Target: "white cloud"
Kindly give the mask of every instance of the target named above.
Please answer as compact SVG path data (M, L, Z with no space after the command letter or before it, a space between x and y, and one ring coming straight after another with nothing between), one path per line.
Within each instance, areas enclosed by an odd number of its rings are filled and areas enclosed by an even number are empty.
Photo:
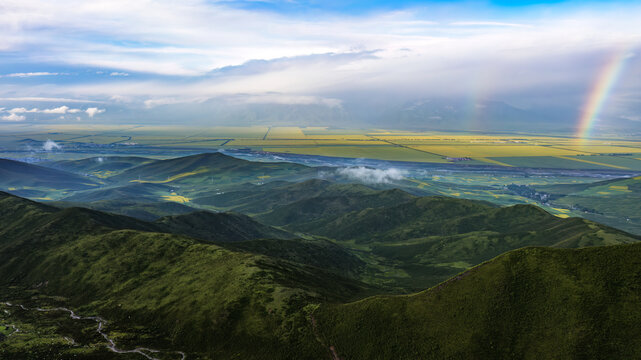
M227 98L230 103L255 104L276 104L299 105L324 105L330 107L341 107L342 102L340 99L332 98L327 98L315 96L294 95L282 94L256 94L254 95L240 95Z
M14 108L10 110L8 110L8 112L13 113L36 113L40 111L37 108L27 109L23 107L19 107L21 108Z
M92 108L87 108L85 111L89 117L93 117L97 114L98 114L102 113L106 111L105 109L99 109L95 107L90 107Z
M48 139L47 139L45 143L43 145L42 149L46 151L51 151L56 149L60 149L63 147L52 140Z
M80 99L76 99L53 97L38 97L24 96L22 97L0 97L0 101L4 101L27 102L57 102L78 103L102 103L102 101Z
M0 75L0 77L9 77L24 78L28 77L47 76L67 75L69 74L63 73L39 72L29 72L27 73L14 73L2 75Z
M14 113L11 113L8 115L0 117L3 121L22 121L26 119L25 116L21 115L18 115Z
M58 2L43 0L4 0L2 7L4 17L11 20L0 24L0 50L17 52L26 58L33 55L50 63L107 69L112 76L141 72L173 76L150 76L141 81L134 76L111 82L46 83L38 87L14 85L0 89L0 96L22 96L0 99L46 101L54 98L69 99L58 103L86 103L83 97L151 108L160 105L199 102L218 97L241 103L321 104L333 107L342 106L344 96L359 95L364 98L374 93L381 98L461 95L471 98L491 98L536 88L565 89L575 98L583 97L604 59L616 48L641 44L640 5L628 4L622 9L615 6L585 6L576 11L560 6L552 11L513 15L507 12L494 16L474 8L451 13L449 6L430 5L429 11L420 7L394 11L379 11L356 15L317 14L313 16L278 14L274 12L244 10L227 6L228 2L190 0L178 2L166 0L134 2L123 0L65 0ZM633 75L621 78L639 88ZM90 117L100 112L96 106L95 111L84 110ZM124 43L113 39L128 39Z
M344 176L353 181L359 181L368 184L377 184L388 183L403 179L405 175L404 171L395 168L383 169L378 169L363 167L350 167L348 168L341 168L336 170L337 174Z
M450 23L450 25L455 26L488 26L509 27L531 27L530 25L517 23L511 23L492 21L459 21Z
M110 76L121 76L125 77L130 75L129 74L124 72L112 72L111 71Z
M65 106L60 106L60 107L49 109L45 109L41 111L42 113L51 114L66 114L69 109L69 107Z

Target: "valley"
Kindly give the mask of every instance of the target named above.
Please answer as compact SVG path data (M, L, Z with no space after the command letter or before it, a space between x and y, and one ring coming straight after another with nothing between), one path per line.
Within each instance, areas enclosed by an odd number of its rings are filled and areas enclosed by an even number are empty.
M598 262L620 251L633 254L641 237L591 219L592 211L582 218L571 216L585 208L566 210L560 206L602 191L623 191L630 197L636 192L636 177L591 181L575 169L555 178L526 171L494 173L486 185L468 184L459 171L471 171L470 178L487 176L488 169L438 171L438 180L410 164L387 171L372 167L338 166L330 163L310 164L235 157L220 152L165 159L114 156L21 165L22 184L34 183L33 189L8 189L0 194L0 271L2 300L31 309L70 309L88 319L110 319L106 324L74 319L66 310L37 315L23 309L7 307L0 320L6 334L0 344L0 355L29 359L56 353L55 358L108 359L116 348L120 358L176 359L183 352L186 359L349 358L412 358L416 355L474 357L480 354L484 330L550 316L576 338L557 337L577 346L597 335L571 318L551 315L559 311L594 312L593 305L584 305L585 298L611 296L600 277L588 277L575 284L573 269L561 264L587 262L611 274L613 281L633 281L616 270L636 264L632 255L620 258L621 266ZM550 308L531 307L533 319L521 310L493 316L496 307L524 307L534 292L549 293L555 281L564 281L571 303L553 302ZM526 350L515 344L536 342L545 352L558 346L537 342L513 329L514 335L514 345L499 344L483 356L500 357ZM490 193L484 197L445 196L441 190L447 187ZM458 333L459 323L448 316L478 319L470 333ZM450 338L471 339L459 350L451 350ZM519 286L506 270L523 268ZM408 318L425 321L442 325L422 329ZM590 349L592 355L609 351L605 342ZM612 341L627 341L632 334L611 333ZM485 297L485 305L469 306L466 299ZM391 330L406 337L377 341ZM581 180L561 185L556 180L573 176ZM417 305L430 298L434 312ZM629 301L622 297L606 301L624 306ZM408 325L403 328L387 316L398 316ZM65 182L66 177L88 179L86 183ZM439 307L453 306L461 310L451 314ZM512 175L512 187L497 185ZM496 289L491 295L475 293L484 288ZM13 162L7 161L7 171L17 171ZM24 190L43 191L46 198ZM629 286L630 296L637 296L635 286ZM379 356L363 350L377 348ZM500 201L491 194L505 195Z

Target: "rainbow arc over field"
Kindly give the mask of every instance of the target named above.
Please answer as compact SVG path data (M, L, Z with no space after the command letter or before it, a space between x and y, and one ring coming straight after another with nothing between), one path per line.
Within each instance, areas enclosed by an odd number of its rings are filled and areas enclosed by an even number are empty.
M624 48L614 53L600 71L597 78L588 95L586 105L581 115L576 135L580 140L584 140L589 136L595 121L609 96L612 88L619 76L624 66L626 58L628 57L628 49Z

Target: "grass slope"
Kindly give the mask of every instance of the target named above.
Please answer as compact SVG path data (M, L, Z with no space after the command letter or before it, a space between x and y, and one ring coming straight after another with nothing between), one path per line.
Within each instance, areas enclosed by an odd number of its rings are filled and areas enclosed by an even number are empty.
M641 313L638 306L641 302L641 244L577 249L527 248L510 252L419 294L408 296L379 296L344 305L323 305L314 314L317 331L327 347L331 345L342 359L570 359L638 358L641 351Z
M0 230L0 279L3 296L13 287L32 288L37 283L37 296L52 295L67 297L61 305L77 308L84 313L98 313L113 321L132 337L138 332L154 335L138 340L144 344L189 351L196 358L237 358L254 359L277 358L318 358L324 351L314 339L302 309L308 302L345 301L369 288L363 284L340 276L334 272L280 258L273 258L244 251L231 251L214 244L172 234L152 232L155 225L129 218L77 208L58 210L0 192L0 207L3 211L2 224L12 224ZM56 348L68 357L79 351L69 344ZM13 342L14 349L26 350ZM33 301L35 295L22 300ZM20 352L14 354L14 358L20 358Z
M187 214L198 210L176 202L150 202L136 198L131 200L105 200L90 202L69 202L63 201L53 202L49 203L54 206L63 208L72 207L84 207L100 211L113 213L127 216L150 222L165 216Z
M348 213L336 219L315 225L321 225L313 229L308 229L313 233L343 240L352 239L362 243L377 242L401 242L405 240L434 236L449 236L477 232L491 232L505 234L525 234L539 233L552 244L564 239L568 241L571 234L576 236L576 228L570 233L563 231L567 227L579 227L583 233L591 233L600 230L613 236L629 237L629 234L585 220L577 219L563 219L556 217L533 205L517 205L505 207L499 207L483 202L443 197L423 197L401 204L378 209L368 209Z
M189 214L169 216L158 219L155 223L161 226L166 232L185 235L204 240L213 241L241 241L265 238L276 239L291 239L295 237L292 234L257 222L251 218L245 215L233 213L214 213L206 211L198 211Z
M556 206L583 211L585 217L641 235L641 177L632 177L630 178L621 178L584 184L563 184L547 186L535 186L536 190L550 194L552 203Z
M124 186L101 189L97 189L90 191L78 192L70 196L63 199L64 201L75 202L83 202L87 203L108 200L129 200L134 199L138 202L156 202L160 199L162 194L170 194L171 186L161 184L143 183L137 183L133 184L128 184Z
M293 229L302 230L313 229L334 219L346 213L366 209L372 209L404 203L416 197L399 189L383 190L373 190L361 185L347 184L335 184L319 195L274 208L272 211L258 216L261 221L274 225L284 226L286 225Z
M98 186L97 182L89 178L75 174L63 171L7 159L0 159L0 186L5 190L12 188L20 188L29 187L42 188L53 191L58 190L81 190L94 188Z
M298 173L315 173L315 170L306 166L290 163L274 163L252 162L228 156L221 153L204 153L190 156L158 161L133 168L111 178L113 181L124 182L136 181L162 183L183 184L206 183L226 183L259 179L259 177L268 177L288 174L293 176Z
M137 166L154 162L155 160L143 157L127 156L103 156L99 157L94 157L77 160L67 160L45 163L42 165L44 166L84 175L90 175L103 178L110 177Z

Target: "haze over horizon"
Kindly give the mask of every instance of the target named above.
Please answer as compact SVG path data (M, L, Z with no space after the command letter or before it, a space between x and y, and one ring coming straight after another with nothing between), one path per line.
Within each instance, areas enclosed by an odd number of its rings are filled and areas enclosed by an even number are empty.
M0 7L6 20L0 24L0 124L72 123L77 124L187 124L200 126L265 124L270 125L413 128L426 129L537 131L565 131L583 136L610 130L637 134L641 128L641 22L641 5L633 1L373 1L326 2L304 1L146 1L142 2L65 0L61 2L7 0Z

